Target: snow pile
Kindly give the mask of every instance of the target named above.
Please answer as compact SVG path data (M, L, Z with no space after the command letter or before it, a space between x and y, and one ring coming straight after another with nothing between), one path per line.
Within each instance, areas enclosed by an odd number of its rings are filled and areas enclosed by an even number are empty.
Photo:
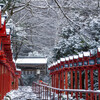
M7 93L8 94L6 95L11 97L11 100L28 100L26 99L34 100L38 100L36 94L33 93L32 88L31 86L19 86L18 90L12 90L11 92Z

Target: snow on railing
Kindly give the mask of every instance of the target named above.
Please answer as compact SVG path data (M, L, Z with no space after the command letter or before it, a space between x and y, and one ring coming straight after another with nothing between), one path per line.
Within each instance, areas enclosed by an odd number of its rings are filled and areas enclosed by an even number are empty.
M100 90L91 90L77 89L64 89L56 88L49 86L41 84L34 82L33 83L32 88L34 93L36 93L37 94L39 98L45 100L43 99L50 100L58 100L56 99L61 100L75 100L73 99L77 100L81 99L79 100L83 99L81 100L86 100L86 99L88 95L88 100L100 100L97 98L100 98ZM73 92L73 95L71 95L71 92ZM83 94L81 98L80 95L82 94Z

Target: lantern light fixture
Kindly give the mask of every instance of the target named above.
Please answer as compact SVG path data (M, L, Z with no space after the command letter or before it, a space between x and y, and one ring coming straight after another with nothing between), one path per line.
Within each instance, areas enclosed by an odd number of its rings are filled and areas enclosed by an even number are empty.
M83 55L86 57L90 56L90 52L89 51L87 52L83 52Z
M59 60L64 62L65 60L65 58L59 58L61 59Z
M81 53L80 52L78 56L80 57L78 58L83 58L83 54Z
M9 25L7 25L6 28L6 34L9 35L10 35L11 29Z
M95 48L91 50L90 51L91 55L96 55L97 53L97 49Z
M3 15L1 18L1 24L4 25L5 19L5 17Z
M2 15L1 19L1 23L3 26L6 19L7 19L7 15Z
M74 59L78 59L78 55L74 55Z
M69 59L72 60L73 60L73 56L69 56Z
M100 47L98 47L98 52L100 52Z
M0 13L1 11L1 5L0 7Z
M69 61L69 57L65 57L65 60L68 61Z

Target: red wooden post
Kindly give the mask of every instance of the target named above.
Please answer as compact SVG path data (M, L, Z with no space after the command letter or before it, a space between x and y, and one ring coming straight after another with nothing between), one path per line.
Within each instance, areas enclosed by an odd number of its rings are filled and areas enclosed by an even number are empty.
M61 89L64 89L64 68L65 58L62 58L60 59L61 63L60 61L61 71Z
M93 87L94 84L93 83L93 69L90 70L91 80L91 90L95 89ZM92 99L90 100L94 100L93 94L92 92L91 97Z
M1 5L0 7L0 29L1 27Z
M53 86L53 73L52 75L52 88Z
M2 100L2 92L3 80L3 67L1 63L0 66L0 100Z
M71 89L73 89L73 68L72 70L73 64L73 56L69 56L69 65L71 73L70 77L71 75ZM71 96L73 96L73 92L71 92Z
M57 63L58 69L58 88L60 88L60 68L61 68L60 64L60 60L57 61L58 65Z
M81 54L83 53L79 54L78 62L79 72L79 88L82 89L82 72L81 68L83 67L83 54ZM80 91L80 98L82 98L82 93Z
M88 90L88 70L86 68L85 73L85 89ZM88 93L86 93L86 100L88 100Z
M65 72L65 88L68 89L68 73L66 69ZM66 93L67 95L67 92Z
M55 75L54 73L54 78L53 83L54 81L54 88L55 86L55 78L56 80Z
M69 61L69 57L66 57L65 60L65 89L68 89L68 73ZM66 91L66 96L68 94Z
M77 71L75 69L75 89L77 89Z
M73 70L71 70L71 89L73 89ZM73 92L71 92L71 96L73 96Z
M78 71L76 68L78 64L77 65L78 61L78 55L74 55L73 64L74 68L75 68L75 83L75 89L77 89L77 79L78 75L77 77L77 71ZM76 92L76 96L77 98L77 94Z
M80 89L82 89L82 71L80 69L79 74L79 79ZM80 93L80 98L82 98L82 93Z
M64 89L64 71L62 71L62 84L61 89Z
M60 71L60 90L62 87L62 73Z
M98 88L100 91L100 73L99 75L100 71L100 48L98 48L97 51L97 61L96 61L98 68ZM99 98L100 100L100 96L99 94Z
M98 72L98 81L99 85L98 83L98 88L100 91L100 73L99 75L100 71L100 67L99 65Z
M84 56L83 59L84 59L83 63L84 61L85 74L85 87L87 91L88 89L88 72L89 64L89 60L90 52L83 52ZM86 100L88 100L88 93L86 93Z

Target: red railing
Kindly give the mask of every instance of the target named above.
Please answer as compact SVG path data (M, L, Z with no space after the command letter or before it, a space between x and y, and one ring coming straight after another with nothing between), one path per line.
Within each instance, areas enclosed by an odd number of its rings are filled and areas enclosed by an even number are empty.
M100 90L96 90L95 92L95 90L91 90L77 89L64 89L56 88L49 86L41 84L34 82L33 83L32 88L34 93L38 95L36 96L42 100L42 99L45 100L43 99L48 100L58 100L56 99L61 100L74 100L72 99L78 100L83 99L81 100L86 100L86 96L88 95L88 100L99 100L100 94ZM82 94L82 98L80 98L80 94ZM73 94L71 97L71 92L73 92Z

